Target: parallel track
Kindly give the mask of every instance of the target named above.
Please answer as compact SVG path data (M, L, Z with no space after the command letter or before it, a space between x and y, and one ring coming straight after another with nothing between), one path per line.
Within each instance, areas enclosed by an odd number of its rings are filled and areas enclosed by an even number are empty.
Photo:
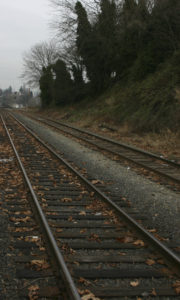
M24 174L42 220L41 224L46 224L49 242L53 243L55 258L59 257L63 260L59 263L59 268L64 268L61 272L70 292L70 299L80 299L77 289L82 296L92 292L97 297L104 299L124 299L124 297L131 297L135 299L143 295L149 299L153 298L164 299L176 299L176 294L172 288L172 284L177 279L174 274L171 279L163 272L159 257L163 256L165 260L176 268L176 272L180 273L180 258L139 225L135 220L121 209L121 199L117 199L116 204L74 169L48 146L22 124L6 116L8 136L11 132L10 139ZM151 253L151 246L157 250L159 254Z
M54 128L64 133L72 136L87 143L100 149L108 152L134 164L166 178L178 184L180 183L180 164L170 160L164 158L152 153L133 147L99 135L86 130L81 129L65 123L47 118L36 118L30 115L34 119Z
M45 242L38 221L34 212L34 206L31 204L29 191L24 182L23 176L20 170L5 130L2 123L0 125L0 195L1 199L0 222L0 241L1 245L0 250L1 255L0 286L0 300L10 299L14 300L25 299L43 299L47 297L46 299L69 299L64 295L67 295L63 287L62 281L52 266L52 262L46 249ZM61 292L59 288L61 284Z

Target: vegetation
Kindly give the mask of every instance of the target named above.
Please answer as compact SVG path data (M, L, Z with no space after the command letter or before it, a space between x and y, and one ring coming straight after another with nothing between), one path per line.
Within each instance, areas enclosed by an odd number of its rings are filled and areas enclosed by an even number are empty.
M162 128L178 126L180 122L179 114L180 110L180 101L177 95L180 83L180 0L100 0L88 5L86 1L82 2L51 0L57 8L64 8L66 12L58 23L58 38L64 46L59 52L59 56L56 61L42 68L40 80L41 99L44 107L51 105L66 105L83 100L98 105L98 100L110 97L115 99L112 107L105 106L104 110L108 116L107 109L118 122L128 122L137 130L158 130ZM63 36L63 41L59 39Z

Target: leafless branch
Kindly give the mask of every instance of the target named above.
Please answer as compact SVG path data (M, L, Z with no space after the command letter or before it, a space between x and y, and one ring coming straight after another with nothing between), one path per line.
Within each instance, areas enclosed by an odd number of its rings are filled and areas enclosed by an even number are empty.
M43 67L47 67L49 65L54 63L58 59L59 55L56 43L53 41L48 42L45 42L37 44L31 48L28 52L24 53L23 62L24 60L23 68L23 72L21 76L25 81L26 83L32 87L38 87L39 83L40 75L41 77Z

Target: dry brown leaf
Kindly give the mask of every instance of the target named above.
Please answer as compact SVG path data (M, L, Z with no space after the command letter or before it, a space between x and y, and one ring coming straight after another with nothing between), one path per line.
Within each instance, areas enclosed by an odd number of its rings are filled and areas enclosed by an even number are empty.
M88 194L88 191L83 190L81 193L82 195L87 194Z
M135 287L139 285L139 281L137 280L135 281L131 281L130 284L132 287Z
M177 295L180 295L180 280L177 280L173 285L173 286L175 289Z
M124 256L127 254L124 252L118 252L119 255Z
M33 228L21 227L20 228L16 228L15 231L16 232L27 232L30 231L28 232L35 230Z
M37 285L32 285L34 286L30 286L28 289L29 291L28 296L30 300L33 300L38 299L38 294L39 286Z
M85 211L81 211L79 214L79 215L86 216L86 212Z
M100 298L95 297L95 295L94 294L90 292L90 293L81 297L81 300L100 300Z
M82 277L80 277L78 281L80 283L84 284L85 285L89 285L90 283L90 282ZM79 263L78 264L79 266Z
M80 232L82 234L86 232L88 230L86 229L81 229Z
M96 184L101 183L103 182L99 180L92 180L92 184Z
M31 220L32 219L28 216L24 217L26 218L16 218L12 217L8 218L11 220L9 221L18 222L27 222Z
M163 241L167 241L168 239L169 238L165 238L161 236L156 233L155 236L158 240Z
M37 172L36 171L35 176L39 176L37 177L41 176L39 172Z
M154 287L151 293L152 294L150 295L157 296L156 289L155 291Z
M134 238L133 240L133 237L127 236L125 237L124 238L124 243L128 243L133 242Z
M146 244L141 240L136 240L133 244L137 246L144 246Z
M63 229L59 228L58 229L57 227L56 232L63 232Z
M146 264L150 266L156 263L153 259L147 259L146 262Z
M72 199L70 198L62 198L61 201L64 202L72 202Z
M47 250L43 247L38 248L41 250L39 251L45 251Z
M50 267L48 263L44 260L32 260L31 263L32 266L36 266L37 270L48 269Z
M92 233L88 239L90 241L95 241L100 242L100 239L98 235L94 233Z
M151 233L153 233L157 232L157 229L149 229L148 231Z

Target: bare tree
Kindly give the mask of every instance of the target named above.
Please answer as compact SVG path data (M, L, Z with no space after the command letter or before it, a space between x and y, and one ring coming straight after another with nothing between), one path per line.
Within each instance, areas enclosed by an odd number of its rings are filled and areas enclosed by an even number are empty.
M28 52L24 53L23 59L24 63L23 67L23 72L21 76L28 85L32 87L38 87L39 85L39 80L41 76L43 67L46 67L56 62L59 56L58 49L56 44L53 40L49 42L45 42L39 43L33 46Z
M76 38L76 34L77 16L75 12L75 5L77 1L78 0L49 0L52 5L53 11L53 19L51 23L51 28L55 31L55 35L57 39L60 43L65 43L70 45L74 43ZM81 2L85 8L88 14L88 16L91 22L93 22L96 18L98 14L100 7L100 1L98 0L81 0Z

